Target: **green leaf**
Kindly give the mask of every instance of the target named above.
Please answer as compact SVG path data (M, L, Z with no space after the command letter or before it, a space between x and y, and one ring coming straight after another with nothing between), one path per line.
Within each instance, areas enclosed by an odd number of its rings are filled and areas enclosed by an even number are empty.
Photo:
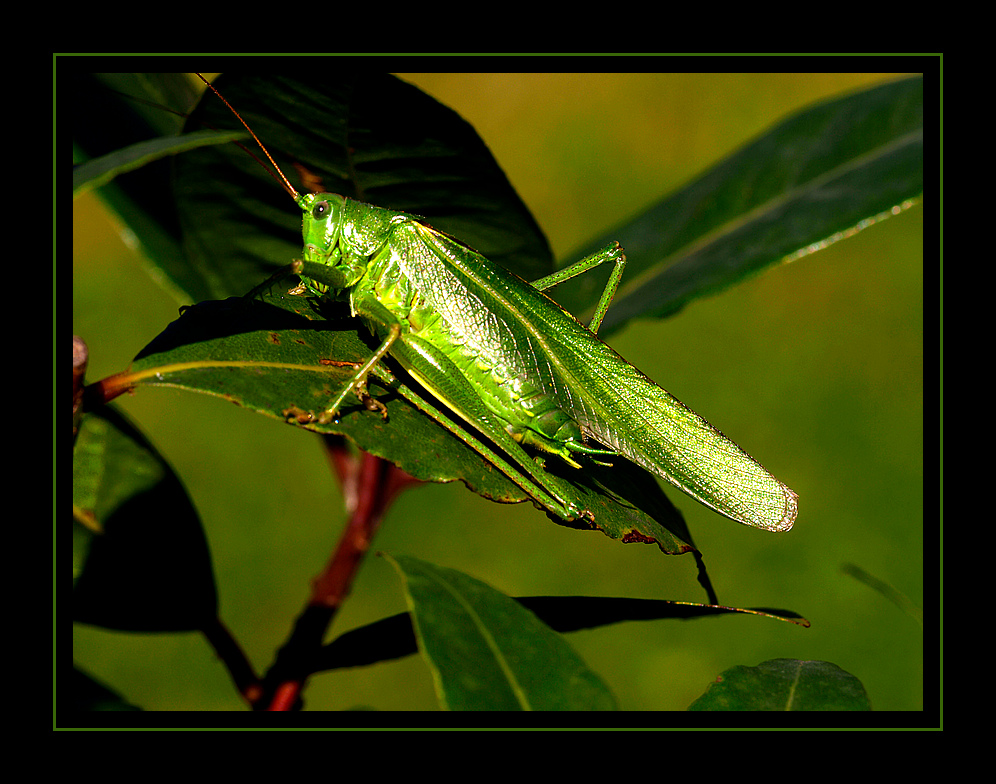
M307 411L319 414L349 379L355 368L351 365L323 365L323 361L361 362L369 356L372 346L360 338L354 322L336 306L313 312L311 300L287 295L287 282L257 300L233 298L220 302L204 302L187 309L135 358L125 381L142 386L167 386L216 396L248 410L317 432L345 435L371 454L388 458L417 478L429 481L451 481L462 477L484 496L506 502L522 501L526 495L499 473L475 458L475 454L411 405L385 382L372 379L368 391L386 407L388 418L367 410L355 396L346 400L338 422L324 424L296 420Z
M917 606L904 594L892 586L853 563L844 563L841 568L842 572L849 575L868 586L898 607L915 620L919 625L923 626L923 610Z
M615 710L615 700L601 679L589 669L563 637L550 629L516 601L468 575L405 556L385 556L402 578L420 649L431 670L441 706L448 710Z
M216 81L226 98L243 116L300 191L310 190L303 180L351 197L423 216L437 228L458 238L526 277L539 277L553 270L553 258L544 235L473 128L447 107L393 76L349 71L334 62L302 78L224 75ZM252 155L265 160L260 150L247 151L232 145L177 156L174 178L166 165L147 166L99 190L167 278L194 302L239 295L301 254L300 211L277 181ZM190 86L185 74L73 74L74 146L86 161L172 131L176 123L161 105L187 109ZM246 132L235 116L213 93L207 92L185 126L191 133L210 128ZM147 98L159 108L146 107L120 93ZM183 254L179 245L180 221L183 226Z
M74 165L106 156L134 144L181 132L181 117L164 109L167 105L184 112L192 106L195 98L188 75L167 73L145 74L126 73L94 74L73 71L69 80L71 89ZM148 260L180 291L186 291L191 284L189 266L183 256L180 241L180 229L171 188L171 159L166 158L153 161L99 188L97 192L131 234L129 242L137 241Z
M552 254L541 230L472 126L420 90L390 75L345 71L337 61L330 61L302 78L224 75L216 80L219 89L251 127L299 191L322 189L383 207L420 215L435 227L460 239L491 259L531 278L553 271ZM189 292L197 299L214 299L241 294L301 254L301 215L297 206L260 164L236 146L197 149L176 160L176 194L191 271L202 280L197 290ZM212 94L207 92L190 119L188 127L242 128L228 108Z
M671 619L687 619L735 613L772 618L809 627L809 622L792 611L754 608L738 608L687 602L615 597L561 596L540 596L536 597L515 597L515 601L532 612L545 624L556 632L568 632L628 621ZM323 648L316 665L316 670L361 666L410 655L418 651L410 613L400 613L343 633Z
M689 711L817 711L872 710L863 686L859 680L836 665L823 661L805 661L789 659L776 659L764 662L755 667L737 666L724 671L701 697L690 706Z
M348 396L337 420L323 424L316 420L376 345L340 303L322 303L288 294L289 280L270 287L257 299L231 298L222 302L205 302L189 308L138 355L129 370L114 382L126 385L175 387L217 396L241 407L315 432L345 435L362 450L390 461L418 479L437 482L460 480L480 495L499 502L521 502L529 497L514 480L522 474L511 464L505 473L472 447L482 436L459 421L444 424L425 412L424 403L440 405L392 363L393 380L373 376L368 388L370 395L385 407L387 416L367 409L356 396ZM695 551L683 518L651 475L625 461L625 470L591 464L581 471L551 459L546 469L568 483L565 490L579 507L590 510L595 522L566 522L550 514L557 524L598 530L620 541L655 544L668 555Z
M217 599L208 547L196 513L187 494L165 460L124 416L111 406L84 417L74 451L74 508L97 522L103 533L95 534L74 521L74 571L73 618L77 621L127 631L183 631L201 629L216 613Z
M137 169L162 158L191 150L205 145L224 144L249 137L248 133L230 132L221 134L210 131L201 131L180 136L162 137L140 142L91 161L75 166L73 173L73 194L75 198L95 188L105 185L117 176Z
M616 239L623 245L628 261L625 275L599 332L604 335L635 317L667 317L694 299L717 292L772 265L800 258L914 204L923 193L923 77L898 80L814 106L785 120L637 218L605 234L566 262L572 262ZM556 288L553 296L574 314L589 314L604 283L604 275L583 275Z

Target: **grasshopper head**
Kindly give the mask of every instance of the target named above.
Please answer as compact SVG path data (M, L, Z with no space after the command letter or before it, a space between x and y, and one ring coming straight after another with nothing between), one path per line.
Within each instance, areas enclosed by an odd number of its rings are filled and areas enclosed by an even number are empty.
M304 214L303 225L304 260L334 266L338 257L337 248L342 228L345 201L343 197L336 194L322 193L301 195L296 199Z
M324 295L331 289L341 290L353 284L358 276L354 270L343 267L343 254L340 245L344 221L346 200L341 195L326 193L298 195L295 200L303 211L303 262L311 267L310 271L305 269L301 277L305 289L316 295Z

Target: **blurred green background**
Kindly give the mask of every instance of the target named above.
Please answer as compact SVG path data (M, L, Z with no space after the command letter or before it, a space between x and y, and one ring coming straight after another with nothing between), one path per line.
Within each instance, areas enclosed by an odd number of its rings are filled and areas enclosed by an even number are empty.
M619 624L567 637L628 710L685 710L725 668L782 657L831 661L861 679L876 710L922 710L923 636L917 621L841 570L843 563L855 563L923 606L922 341L923 208L918 206L850 238L687 308L667 322L636 322L610 340L620 353L743 446L800 495L798 523L785 535L738 526L673 490L667 493L684 513L723 604L790 608L813 621L810 629L749 616ZM895 74L398 74L454 109L476 127L545 231L560 262L571 261L586 242L623 223L788 115L812 103L890 79ZM345 518L317 437L210 398L162 389L146 389L118 401L170 461L199 509L214 558L221 615L260 672L269 665L309 594L309 580L324 567ZM692 559L553 525L530 505L497 506L455 484L421 486L399 497L373 546L461 570L511 595L579 594L705 601ZM74 205L74 329L91 347L90 381L120 370L177 314L178 303L152 281L93 195ZM146 710L236 710L245 708L211 649L198 634L126 634L78 625L73 650L77 664ZM417 655L375 666L315 675L305 693L307 710L337 710L362 705L384 710L435 709L430 673ZM383 559L370 557L333 629L335 634L406 609L397 576Z

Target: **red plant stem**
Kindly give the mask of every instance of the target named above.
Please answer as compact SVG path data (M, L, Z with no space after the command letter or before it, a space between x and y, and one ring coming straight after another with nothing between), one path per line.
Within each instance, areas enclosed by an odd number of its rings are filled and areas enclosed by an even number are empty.
M279 653L276 661L267 676L270 696L266 710L293 710L300 707L300 695L307 679L315 668L313 663L319 652L336 612L348 596L360 565L370 548L374 536L390 503L401 489L417 481L385 461L362 452L358 459L358 468L354 464L356 492L355 506L337 547L325 569L313 582L309 602L300 616L290 637Z
M357 491L356 507L344 532L337 549L325 570L313 583L309 604L336 610L342 603L348 594L360 563L367 552L383 516L384 507L382 500L388 464L376 457L362 453L357 480Z
M78 431L81 419L85 372L88 364L88 347L81 337L74 335L73 390L73 418L74 440Z
M357 502L357 489L356 485L358 456L349 446L344 436L332 434L324 434L322 437L323 443L330 466L338 479L343 494L345 511L351 514L355 510Z

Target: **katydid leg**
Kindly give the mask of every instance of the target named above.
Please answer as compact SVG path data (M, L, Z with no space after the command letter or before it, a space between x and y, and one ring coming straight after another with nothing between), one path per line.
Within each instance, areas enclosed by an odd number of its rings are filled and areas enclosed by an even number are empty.
M416 405L487 459L540 504L565 520L573 520L581 515L581 510L564 497L564 490L556 488L557 480L540 469L536 461L526 453L495 416L486 408L477 392L447 356L430 344L409 333L403 333L400 321L373 296L357 298L354 304L357 314L372 324L387 326L387 335L376 350L354 373L328 408L318 418L318 424L326 424L334 420L345 398L352 392L363 398L367 377L372 371L378 376L383 368L381 360L389 353L449 409L455 412L503 450L522 470L517 469L477 439L472 438L437 409L424 402Z
M593 334L597 334L598 329L609 307L623 275L626 259L622 249L618 242L613 242L604 248L564 269L531 282L532 286L541 292L608 262L612 262L614 267L600 297L588 328Z
M581 510L564 497L564 489L559 487L560 480L544 471L538 461L527 453L505 428L503 423L485 406L478 393L448 357L436 347L412 334L406 334L393 347L392 354L408 372L445 405L447 409L454 412L484 435L513 460L529 477L522 476L517 470L509 471L509 466L499 455L476 439L472 442L459 434L457 426L447 427L492 463L542 505L565 520L575 519L581 515Z
M388 335L377 349L355 372L328 408L318 418L319 424L327 424L335 420L339 409L349 393L354 392L363 401L365 406L370 410L370 405L365 402L369 397L366 392L366 380L372 368L384 358L401 334L400 323L394 322L390 327ZM375 404L376 408L386 417L386 412L382 405Z
M280 281L296 273L296 271L293 264L289 264L282 267L264 281L256 286L242 297L249 300L258 298L262 293L267 291Z
M573 503L562 500L533 481L521 471L471 433L448 417L446 413L431 404L403 383L382 364L372 367L371 373L385 383L404 399L479 454L540 505L568 522L585 515ZM529 465L531 474L533 467Z

